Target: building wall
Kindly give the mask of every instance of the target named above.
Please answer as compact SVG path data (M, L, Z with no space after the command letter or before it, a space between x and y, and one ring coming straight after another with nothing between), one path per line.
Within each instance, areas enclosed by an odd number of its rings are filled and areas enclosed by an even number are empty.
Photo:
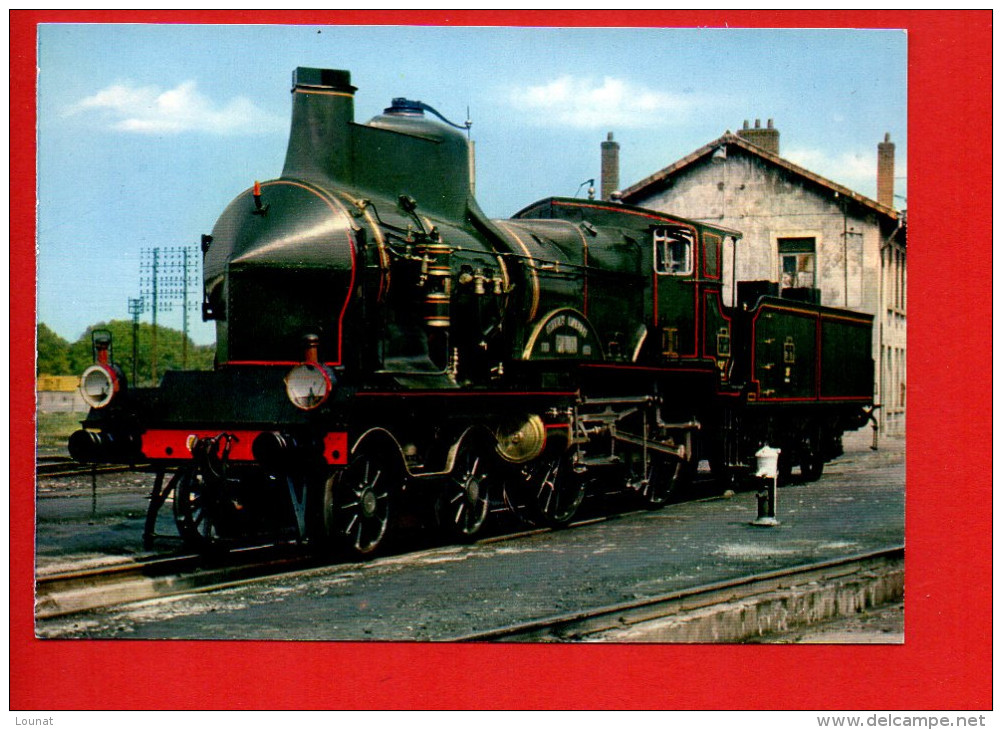
M71 392L53 391L37 391L37 410L42 413L63 412L85 412L90 409L83 400L78 391Z
M881 349L877 366L883 394L882 403L881 423L887 432L895 434L904 433L907 396L907 269L906 248L894 237L888 236L882 251L883 270L882 287L884 304L879 320Z
M44 413L55 412L85 412L89 409L79 392L78 386L80 381L78 376L61 376L39 375L37 379L37 410Z
M887 272L883 272L881 248L887 236L875 212L863 212L860 207L836 196L833 192L811 184L734 147L729 147L725 161L695 163L672 177L670 186L644 199L631 198L629 203L692 219L715 223L744 233L734 252L728 242L724 257L725 302L732 302L733 271L736 267L738 281L757 280L782 281L779 239L813 238L815 242L815 287L821 290L821 303L875 315L873 354L875 368L885 367L884 376L875 378L875 397L878 404L886 401L880 387L900 394L904 377L904 311L884 325L882 319L888 307L879 305L887 290ZM894 342L882 342L878 332L885 329ZM903 428L903 405L899 420Z

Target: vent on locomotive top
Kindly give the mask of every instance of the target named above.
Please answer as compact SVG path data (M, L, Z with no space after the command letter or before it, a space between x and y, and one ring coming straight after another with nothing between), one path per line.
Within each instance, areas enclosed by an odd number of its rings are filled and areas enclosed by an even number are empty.
M446 124L460 130L469 131L472 126L472 121L468 118L462 126L451 121L435 109L429 105L417 100L410 100L402 97L398 97L391 100L391 106L384 109L384 114L395 115L405 115L424 116L425 111L429 112Z

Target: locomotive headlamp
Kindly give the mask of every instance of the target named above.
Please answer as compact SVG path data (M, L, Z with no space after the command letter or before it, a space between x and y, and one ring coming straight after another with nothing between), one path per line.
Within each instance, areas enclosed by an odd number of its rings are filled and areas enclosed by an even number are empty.
M92 335L92 346L95 363L82 372L80 384L80 392L85 402L92 408L102 408L108 405L122 386L122 378L117 368L111 364L110 356L111 342L111 333L105 330L93 330Z
M294 367L287 375L285 379L286 393L293 405L303 410L311 410L321 405L328 397L332 391L335 380L334 375L324 366L319 362L317 353L319 338L314 335L306 335L305 340L305 362Z
M285 379L286 392L293 405L303 410L311 410L321 405L327 398L332 390L333 376L328 373L325 368L317 363L306 362L296 366L288 374Z
M119 381L114 371L106 365L98 363L86 368L81 377L80 392L85 402L92 408L103 408L109 404L119 389Z

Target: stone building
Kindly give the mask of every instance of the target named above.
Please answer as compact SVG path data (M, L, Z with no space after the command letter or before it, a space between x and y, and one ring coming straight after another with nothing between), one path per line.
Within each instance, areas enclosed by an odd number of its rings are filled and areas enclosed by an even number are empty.
M778 281L781 287L806 287L819 290L821 304L874 314L875 398L882 430L890 434L903 434L906 396L906 216L893 208L893 170L894 146L887 137L878 147L878 202L781 158L779 151L779 132L769 119L766 127L745 125L738 134L727 133L667 167L613 195L626 203L725 226L744 233L736 246L728 240L724 258L724 290L734 302L733 281L756 280Z

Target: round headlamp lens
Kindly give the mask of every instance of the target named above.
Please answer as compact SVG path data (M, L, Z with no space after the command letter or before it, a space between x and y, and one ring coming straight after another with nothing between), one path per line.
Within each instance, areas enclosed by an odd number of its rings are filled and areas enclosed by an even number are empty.
M96 364L87 368L81 376L80 391L85 402L93 408L101 408L109 404L117 390L117 380L111 370L102 364Z
M302 363L291 370L285 378L286 392L293 405L303 410L308 410L318 407L326 400L332 389L332 378L321 365L314 363Z

